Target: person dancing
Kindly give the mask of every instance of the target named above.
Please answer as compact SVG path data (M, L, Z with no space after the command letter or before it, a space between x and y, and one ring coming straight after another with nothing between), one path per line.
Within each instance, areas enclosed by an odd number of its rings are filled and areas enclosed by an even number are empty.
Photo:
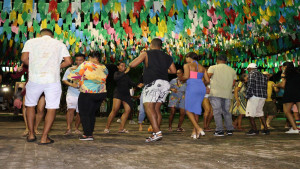
M273 85L275 87L284 88L283 103L283 109L286 116L292 126L286 133L289 134L298 134L299 132L295 122L291 113L292 107L295 103L299 111L300 109L300 87L299 89L300 83L300 74L298 70L294 67L293 62L285 62L283 65L283 69L282 78L284 78L284 79L281 83Z
M101 53L97 51L90 53L88 61L83 62L78 68L69 74L68 79L73 80L79 80L80 93L78 100L78 105L79 113L84 133L79 139L83 141L94 141L93 133L95 125L95 115L97 110L99 110L101 104L106 97L107 93L106 86L106 79L108 75L108 71L105 65L100 63L101 57Z
M169 126L169 131L172 131L172 124L176 109L179 109L180 114L179 121L177 129L178 132L181 132L186 131L181 127L184 120L185 114L185 95L186 85L186 81L182 81L179 79L181 79L183 75L183 71L182 69L178 69L177 72L177 78L172 79L170 82L171 87L170 90L172 91L169 97L169 102L168 107L170 107Z
M185 97L185 107L187 116L188 116L192 123L194 127L194 129L192 133L192 137L195 139L199 138L200 135L204 136L205 134L202 128L198 125L199 115L201 115L202 111L202 102L206 93L206 89L205 84L211 83L207 73L206 69L197 62L199 58L197 54L193 52L191 52L186 55L186 60L187 64L184 65L184 74L182 78L182 80L187 80L187 85ZM202 77L204 77L204 81L203 83Z
M60 69L68 66L72 64L72 61L68 50L65 44L53 38L55 34L49 29L42 29L40 33L41 37L36 38L28 40L23 48L22 53L21 59L23 63L29 66L29 79L26 85L25 105L27 106L26 112L27 118L27 122L29 130L29 134L27 138L27 142L32 142L36 141L36 137L34 131L35 112L35 108L42 93L44 93L46 102L47 113L45 119L44 128L42 136L39 145L44 145L54 143L54 140L53 140L47 136L51 128L56 115L56 111L59 107L61 94L62 93L60 79Z
M175 74L176 70L175 64L173 62L172 57L161 51L162 46L162 42L159 38L154 38L151 42L150 47L151 51L143 52L128 65L132 68L137 66L143 62L145 67L143 77L143 82L145 86L142 93L143 101L145 108L147 116L150 121L153 131L152 135L146 139L146 142L152 142L157 141L162 139L162 133L160 129L160 125L162 118L161 111L160 109L162 104L165 100L169 91L170 85L168 81L168 73Z
M67 94L66 96L67 110L66 117L67 125L67 129L64 135L68 135L72 134L72 124L74 117L75 111L77 112L75 118L75 129L74 133L80 135L81 133L79 129L80 123L80 119L78 107L78 99L80 92L78 88L78 84L73 82L69 82L67 78L70 73L74 70L78 68L78 66L84 62L85 60L85 55L80 53L76 53L78 54L75 54L75 61L76 65L67 69L62 79L63 83L68 86Z
M125 63L121 62L117 64L118 71L114 73L114 80L116 81L116 85L117 85L114 91L113 100L113 107L108 119L104 133L109 133L110 131L109 129L111 124L113 120L120 108L121 104L122 104L125 110L122 116L121 117L121 121L118 133L129 133L129 131L124 128L126 122L130 113L133 108L133 103L131 99L130 90L131 87L136 85L129 77L127 74L130 70L130 67L126 67Z

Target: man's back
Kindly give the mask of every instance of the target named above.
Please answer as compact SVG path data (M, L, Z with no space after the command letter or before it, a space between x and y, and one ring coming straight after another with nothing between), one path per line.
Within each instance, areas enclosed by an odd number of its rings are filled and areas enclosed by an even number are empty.
M171 65L173 62L172 58L168 55L160 50L149 50L151 51L147 51L148 62L148 66L145 67L144 73L143 80L145 84L148 84L158 79L165 80L169 81L168 80L168 70Z
M43 37L36 38L29 40L26 42L22 52L29 52L29 81L30 81L41 84L54 83L60 82L60 66L61 62L63 59L63 57L69 56L69 53L65 45L59 41L50 37L51 36L41 36Z
M264 98L267 98L267 84L268 82L267 77L260 72L256 70L253 70L253 71L249 73L249 78L247 92L247 98L249 98L253 96Z
M208 69L208 73L212 73L213 74L211 78L211 88L210 95L213 97L218 97L222 98L231 99L232 97L232 95L233 81L236 80L236 74L235 70L225 64L219 64L212 66Z

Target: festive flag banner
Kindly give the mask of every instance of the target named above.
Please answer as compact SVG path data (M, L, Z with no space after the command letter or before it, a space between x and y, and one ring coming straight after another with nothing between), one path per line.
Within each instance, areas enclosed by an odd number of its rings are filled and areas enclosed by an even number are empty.
M8 64L20 62L21 48L26 41L39 35L41 29L46 28L53 30L55 37L66 44L72 55L78 52L87 53L92 50L100 50L103 54L102 62L111 63L121 60L129 62L145 49L147 49L152 39L157 37L162 39L164 43L163 49L173 57L175 63L184 64L184 57L187 52L193 51L202 56L200 63L207 66L215 63L215 58L223 51L228 57L230 66L235 67L239 73L251 62L255 61L261 68L270 71L277 70L281 63L287 60L295 62L295 66L299 64L300 28L300 14L299 10L300 0L178 0L77 0L65 0L61 1L53 0L40 0L36 1L32 0L5 0L0 3L0 38L1 54L0 61L2 65L13 66ZM122 56L125 51L126 55Z

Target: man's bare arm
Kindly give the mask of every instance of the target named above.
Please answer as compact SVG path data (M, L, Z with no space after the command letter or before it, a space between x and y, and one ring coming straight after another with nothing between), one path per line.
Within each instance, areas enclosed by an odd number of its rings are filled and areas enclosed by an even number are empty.
M60 68L64 68L72 64L72 60L71 57L64 57L64 60L61 64Z
M26 65L30 64L29 63L29 52L23 52L21 57L21 61Z
M176 74L177 70L176 71L176 67L174 63L172 63L168 70L168 73L171 74Z
M147 55L147 53L146 52L142 52L141 54L130 63L129 62L129 67L134 68L144 61Z

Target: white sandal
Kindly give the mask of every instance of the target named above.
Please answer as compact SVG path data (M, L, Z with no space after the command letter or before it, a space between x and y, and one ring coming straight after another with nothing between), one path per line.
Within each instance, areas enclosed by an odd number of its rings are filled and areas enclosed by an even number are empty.
M156 133L152 133L152 136L151 136L145 139L147 140L144 142L148 143L157 141L161 140L163 136L162 137L162 132L160 131Z
M104 129L104 133L106 134L110 133L110 130L108 129Z

